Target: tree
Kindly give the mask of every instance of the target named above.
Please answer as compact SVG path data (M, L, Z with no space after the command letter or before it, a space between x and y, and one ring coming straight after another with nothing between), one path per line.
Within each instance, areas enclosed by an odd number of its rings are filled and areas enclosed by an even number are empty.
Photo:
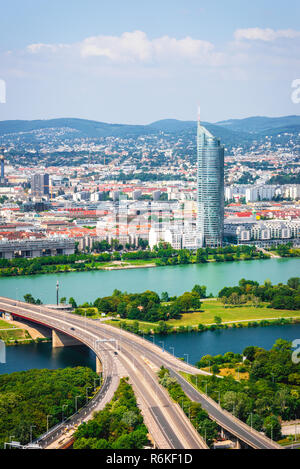
M219 325L222 324L222 318L219 316L215 316L214 319L215 324Z
M293 277L289 279L287 283L288 286L293 289L296 290L300 289L300 278L298 277Z
M160 321L158 322L157 333L163 335L169 334L168 333L170 328L169 327L165 321Z
M69 305L70 303L73 309L77 308L77 304L74 298L72 297L70 297L69 300Z
M245 348L243 352L243 356L245 356L250 362L254 361L256 352L258 349L258 347L253 346L249 346Z
M205 298L207 297L206 294L207 287L205 286L201 286L197 284L193 287L192 292L193 292L198 294L199 298Z
M164 302L168 302L169 300L169 296L167 292L162 292L161 295L161 301Z
M35 300L33 296L31 295L33 294L28 294L30 293L26 294L25 293L24 298L25 302L32 304L35 304Z
M247 419L246 423L250 426L256 430L261 432L263 429L263 418L260 416L256 414L250 414Z
M24 297L25 302L32 304L41 305L42 303L43 302L39 299L37 299L35 300L33 296L29 293L27 294L25 294Z
M278 440L282 437L281 432L281 425L278 417L274 415L272 415L265 418L263 426L266 436L267 436L273 440L277 441Z

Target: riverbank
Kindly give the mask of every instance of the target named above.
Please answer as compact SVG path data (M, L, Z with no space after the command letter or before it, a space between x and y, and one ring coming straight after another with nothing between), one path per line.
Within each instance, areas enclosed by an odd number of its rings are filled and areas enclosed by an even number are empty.
M266 326L275 324L281 321L283 326L285 320L287 324L300 321L300 311L280 310L269 308L267 303L263 304L258 307L252 306L248 304L239 306L228 307L223 305L218 299L208 299L202 301L201 310L187 313L183 313L181 319L172 319L165 322L165 327L163 328L156 322L150 322L138 321L140 333L146 334L179 333L194 331L202 332L208 330L223 329L241 327L256 327L260 325ZM106 322L116 327L133 328L137 321L126 319L124 320L116 318ZM216 322L216 317L220 319Z
M178 295L191 290L195 284L207 286L207 294L212 293L215 297L223 287L237 285L241 278L245 278L263 283L266 279L270 280L273 284L284 283L291 277L299 276L300 260L295 258L277 259L219 263L213 262L202 264L193 264L174 266L166 266L158 268L149 268L105 270L62 273L55 275L32 275L0 278L0 295L22 300L25 294L31 293L34 298L40 298L44 304L52 304L56 302L56 283L59 279L59 296L68 298L73 297L78 305L87 301L94 302L96 298L111 295L115 289L130 292L143 292L147 290L156 291L159 295L167 290L169 296Z
M34 327L34 325L26 325L21 322L14 320L7 320L2 318L0 321L0 339L4 341L6 346L21 345L43 342L50 342L51 338L46 336Z

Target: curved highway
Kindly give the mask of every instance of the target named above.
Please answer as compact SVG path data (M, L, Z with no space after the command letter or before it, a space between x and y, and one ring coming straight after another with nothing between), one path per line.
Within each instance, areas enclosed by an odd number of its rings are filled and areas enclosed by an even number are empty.
M13 300L0 296L0 310L9 312L16 316L25 318L47 326L71 336L83 342L93 350L102 362L104 379L108 380L112 372L104 358L104 354L110 354L112 359L118 363L118 368L124 370L123 376L128 376L137 396L137 400L140 405L146 424L158 448L167 449L207 449L207 446L184 413L171 399L165 389L158 385L155 372L146 365L142 357L136 354L128 344L124 343L120 344L110 342L114 337L107 335L102 327L92 322L68 313L61 313L46 307L28 304L23 302Z
M200 403L210 416L214 420L222 427L254 449L282 449L279 445L253 429L224 410L210 398L199 392L178 373L182 371L195 374L208 374L182 361L143 338L95 320L85 319L70 313L62 313L46 307L33 305L0 296L0 310L40 323L69 335L81 341L93 349L103 364L103 372L105 379L112 374L103 355L109 354L114 361L118 363L118 368L124 370L123 376L128 376L136 394L147 426L156 443L157 447L169 449L186 449L207 448L205 443L182 411L170 398L166 390L158 385L155 371L162 365L170 369L171 373L177 378L186 394L193 400Z

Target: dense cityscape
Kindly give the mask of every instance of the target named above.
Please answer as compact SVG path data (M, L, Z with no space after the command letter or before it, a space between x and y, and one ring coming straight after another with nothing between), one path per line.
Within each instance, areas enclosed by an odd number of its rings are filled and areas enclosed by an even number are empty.
M0 101L0 450L33 450L47 454L79 454L77 450L98 450L100 464L122 464L136 467L143 464L201 464L202 451L231 450L294 450L300 448L300 118L294 106L300 103L300 79L290 79L298 65L299 33L295 19L300 8L295 0L289 0L295 10L264 0L237 9L233 0L224 5L193 0L183 7L180 0L130 4L74 1L70 10L65 1L42 5L37 1L14 0L5 6L6 20L2 26Z

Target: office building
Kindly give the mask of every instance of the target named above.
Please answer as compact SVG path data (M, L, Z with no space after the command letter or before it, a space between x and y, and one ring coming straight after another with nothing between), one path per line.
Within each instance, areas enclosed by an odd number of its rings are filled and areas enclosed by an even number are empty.
M223 237L224 215L224 147L220 145L220 141L215 137L204 127L200 124L200 118L198 118L197 137L197 227L198 247L206 246L217 247L222 245Z
M31 187L32 195L36 197L50 196L49 195L49 174L45 173L43 174L34 174L31 179Z

